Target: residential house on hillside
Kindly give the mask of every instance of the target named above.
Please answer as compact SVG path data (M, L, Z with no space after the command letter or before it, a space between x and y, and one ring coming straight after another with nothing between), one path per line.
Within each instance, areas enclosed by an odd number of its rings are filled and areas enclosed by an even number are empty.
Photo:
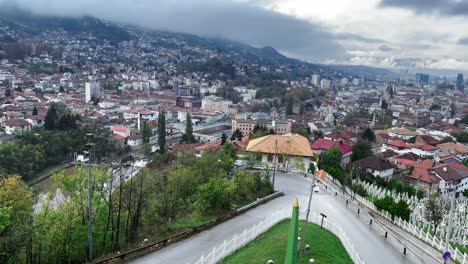
M418 135L415 140L415 144L422 145L430 145L435 146L441 142L428 135Z
M277 135L270 135L251 140L248 144L246 150L247 152L258 153L262 153L262 162L272 164L279 166L287 167L291 166L297 169L308 171L310 167L310 159L313 155L308 139L300 135L288 133L289 134Z
M123 138L126 138L130 136L130 128L129 128L125 126L119 125L115 125L112 130L114 135L118 135Z
M42 127L44 126L45 122L44 123L45 116L41 115L33 115L26 119L26 121L27 121L31 124L33 128L37 128Z
M449 166L439 166L441 167L434 168L429 171L440 179L439 184L439 193L447 198L451 192L458 192L459 185L462 181L468 177L468 171L463 170L459 169ZM463 188L463 186L460 187Z
M333 130L334 125L330 122L320 121L316 121L308 123L309 126L311 131L320 131L325 134L327 133L331 133Z
M327 139L335 141L342 142L348 145L351 145L358 141L358 135L350 131L342 130L339 131L335 133L329 133L324 135L324 138Z
M400 139L395 140L391 141L390 141L383 145L383 147L387 147L398 153L402 154L403 153L407 153L411 151L411 146L407 144L404 140Z
M5 129L5 133L9 135L23 133L21 132L29 131L31 128L31 124L27 121L23 119L10 119L3 122L3 125Z
M407 160L406 164L407 168L413 168L411 173L408 178L410 185L416 189L421 189L427 194L435 193L438 192L440 179L431 173L430 170L441 165L431 160Z
M394 129L390 129L386 131L381 131L388 133L389 136L393 137L397 137L404 140L408 140L414 137L419 135L419 133L403 128L398 128Z
M375 177L380 177L388 181L393 177L395 166L388 161L380 158L376 156L370 156L363 159L354 162L354 168L357 170L358 174L362 176L365 173L371 173Z
M323 138L319 138L321 139L316 140L311 146L312 151L315 156L319 156L324 152L334 147L338 147L342 153L341 165L343 168L347 167L351 160L352 153L353 151L352 147L343 143L339 141L335 141Z
M464 160L468 158L468 147L466 147L463 145L452 142L448 142L446 143L438 144L437 146L441 151L445 151L454 155L459 159L463 161Z
M436 154L437 148L431 145L427 144L423 144L421 145L417 144L413 144L411 147L411 152L417 155L424 157L432 157Z
M196 147L195 146L196 155L197 157L201 157L205 152L217 152L221 149L222 145L221 146L222 140L219 138L215 140L201 145Z

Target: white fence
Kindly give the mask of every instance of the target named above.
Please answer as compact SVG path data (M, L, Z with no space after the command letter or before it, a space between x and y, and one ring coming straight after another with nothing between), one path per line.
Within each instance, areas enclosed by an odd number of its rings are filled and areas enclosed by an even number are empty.
M221 245L215 247L207 254L202 256L195 264L214 264L223 259L237 250L247 244L253 240L259 235L263 233L274 225L287 218L291 216L291 210L282 210L275 213L271 216L266 219L261 221L250 228L244 230L241 234L237 234L229 241L225 240Z
M200 258L195 264L215 264L244 246L269 229L274 225L285 219L290 218L291 214L291 209L282 210L275 213L271 216L248 229L244 230L241 234L237 234L229 241L225 240L222 244L216 246L208 253ZM360 257L358 253L349 239L341 228L324 218L323 227L336 235L341 241L344 247L355 264L366 264ZM316 213L311 213L309 216L309 222L311 222L320 225L321 221L321 216ZM301 213L301 219L304 219L304 213Z

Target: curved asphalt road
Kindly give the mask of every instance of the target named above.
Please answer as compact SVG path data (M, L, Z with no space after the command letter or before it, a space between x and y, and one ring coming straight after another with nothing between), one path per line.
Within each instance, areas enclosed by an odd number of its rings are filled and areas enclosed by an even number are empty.
M209 253L212 248L230 239L237 233L241 233L244 229L248 228L277 211L292 206L293 199L297 198L301 201L307 201L310 191L311 181L301 175L285 174L277 174L276 183L276 189L284 192L285 196L280 197L210 229L197 234L189 238L138 258L129 261L129 263L142 264L172 263L177 264L195 263L203 254ZM359 215L346 206L343 201L321 189L318 193L314 193L311 208L311 212L323 213L327 215L329 220L341 226L363 260L368 264L378 263L383 264L410 263L416 263L387 243L382 234L378 234L361 218L365 215Z

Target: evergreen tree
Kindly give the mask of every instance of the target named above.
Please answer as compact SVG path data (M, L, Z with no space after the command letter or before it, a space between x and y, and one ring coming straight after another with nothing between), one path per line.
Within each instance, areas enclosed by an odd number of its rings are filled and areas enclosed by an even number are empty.
M182 142L188 143L192 143L196 142L195 138L193 135L193 125L190 114L187 111L186 118L186 125L185 134L183 134L182 138Z
M363 133L363 134L362 138L370 142L375 142L375 134L373 130L368 127Z
M450 113L451 117L454 117L456 113L457 110L455 104L453 100L450 107Z
M237 129L233 132L233 133L231 137L231 141L233 141L237 139L237 140L241 140L243 136L242 133L239 128Z
M36 107L34 107L32 111L32 115L38 115L38 111Z
M286 100L287 100L286 105L286 113L287 115L291 115L293 112L293 99L290 95Z
M227 139L227 137L225 133L223 131L221 138L221 145L224 145L226 143Z
M63 86L60 86L59 91L60 93L64 93L65 91Z
M148 144L151 136L151 129L148 123L147 122L143 122L143 123L140 130L142 140L143 144Z
M165 115L164 111L161 111L158 117L158 143L160 148L159 153L162 155L166 153L166 132Z
M56 127L58 115L57 110L56 111L55 106L52 105L49 109L45 117L45 122L44 127L48 130L54 130Z
M11 89L7 88L6 90L5 88L5 97L10 97L11 95Z
M365 140L361 139L360 139L352 146L353 150L352 157L352 161L356 161L373 155L372 148L369 142Z

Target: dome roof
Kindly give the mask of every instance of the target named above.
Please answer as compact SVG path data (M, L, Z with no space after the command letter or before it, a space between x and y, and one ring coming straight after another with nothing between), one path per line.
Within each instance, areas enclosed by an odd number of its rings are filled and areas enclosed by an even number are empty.
M267 114L263 112L257 112L253 114L249 117L254 120L270 119L270 116Z

